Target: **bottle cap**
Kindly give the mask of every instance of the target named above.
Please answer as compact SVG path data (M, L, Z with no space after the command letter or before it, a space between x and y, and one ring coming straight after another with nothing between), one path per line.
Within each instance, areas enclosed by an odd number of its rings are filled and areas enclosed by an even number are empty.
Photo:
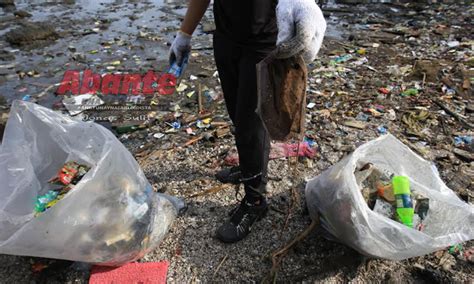
M410 183L408 177L404 176L394 176L392 179L392 184L394 192L395 195L400 194L410 194Z

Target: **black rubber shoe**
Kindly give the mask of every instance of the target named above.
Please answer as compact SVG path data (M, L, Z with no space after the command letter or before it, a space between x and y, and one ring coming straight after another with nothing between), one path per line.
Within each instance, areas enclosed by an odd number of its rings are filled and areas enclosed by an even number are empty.
M216 233L216 237L220 240L225 243L232 243L237 242L243 239L250 233L252 225L257 221L262 219L266 214L268 210L268 206L266 200L262 198L261 204L257 205L253 205L248 203L244 198L240 205L233 213L229 221L219 227Z
M240 167L236 166L233 167L227 168L226 168L216 173L215 176L217 180L223 183L237 184L241 183L242 175L241 170L240 172Z

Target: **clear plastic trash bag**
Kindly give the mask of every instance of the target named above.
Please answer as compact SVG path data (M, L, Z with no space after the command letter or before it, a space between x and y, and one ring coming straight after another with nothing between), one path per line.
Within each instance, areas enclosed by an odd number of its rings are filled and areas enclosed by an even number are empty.
M61 259L110 265L117 265L138 259L156 246L164 236L178 212L184 204L179 200L169 196L154 193L138 164L129 152L109 130L95 123L80 121L32 103L14 101L4 135L3 143L0 147L0 253ZM34 209L37 196L44 194L50 189L49 179L55 176L64 163L70 161L75 161L92 167L76 186L56 204L35 218Z
M305 191L306 199L310 214L315 219L319 214L323 228L329 233L329 237L347 245L367 256L395 260L400 260L428 254L455 244L474 239L474 206L468 204L459 199L456 194L443 183L435 166L431 163L421 158L393 136L389 134L369 142L359 147L350 155L308 182ZM372 211L368 206L355 179L354 171L357 167L371 162L377 168L396 174L409 177L411 186L429 199L429 208L427 216L424 222L425 227L423 231L418 231Z

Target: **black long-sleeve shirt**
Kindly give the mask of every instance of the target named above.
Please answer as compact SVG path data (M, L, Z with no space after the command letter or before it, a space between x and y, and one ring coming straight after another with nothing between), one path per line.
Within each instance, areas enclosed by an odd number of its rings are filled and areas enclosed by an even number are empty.
M215 0L214 5L214 11L216 26L216 33L225 37L239 45L252 48L253 47L257 48L275 46L278 32L276 20L276 11L277 0Z

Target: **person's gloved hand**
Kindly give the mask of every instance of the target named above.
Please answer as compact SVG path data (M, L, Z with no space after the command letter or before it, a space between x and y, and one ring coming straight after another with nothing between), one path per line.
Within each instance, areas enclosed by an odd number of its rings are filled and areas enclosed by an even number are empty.
M321 46L326 28L326 22L322 12L315 2L315 0L279 0L276 11L277 21L278 26L277 53L277 58L287 58L298 54L302 52L303 58L307 64L314 60Z
M179 31L171 46L169 53L169 61L171 65L175 60L180 67L181 67L184 59L187 55L188 56L191 50L191 40L192 36L181 31Z

